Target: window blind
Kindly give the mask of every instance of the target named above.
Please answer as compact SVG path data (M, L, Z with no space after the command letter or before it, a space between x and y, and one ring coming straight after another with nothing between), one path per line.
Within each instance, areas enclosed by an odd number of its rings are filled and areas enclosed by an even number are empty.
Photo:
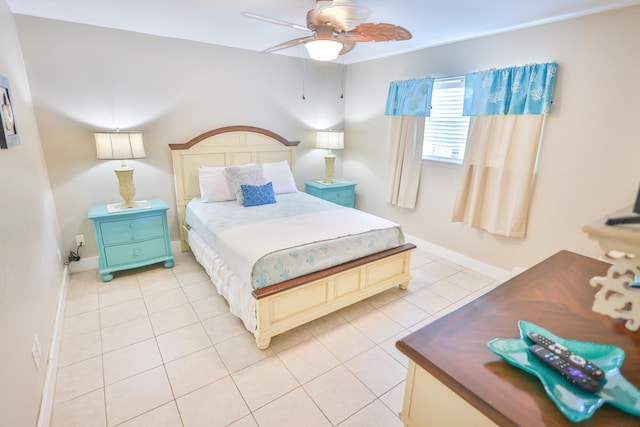
M423 150L423 159L442 161L462 164L466 145L469 122L469 116L462 116L464 100L465 84L464 77L435 79L431 107L431 115L425 119L425 126Z

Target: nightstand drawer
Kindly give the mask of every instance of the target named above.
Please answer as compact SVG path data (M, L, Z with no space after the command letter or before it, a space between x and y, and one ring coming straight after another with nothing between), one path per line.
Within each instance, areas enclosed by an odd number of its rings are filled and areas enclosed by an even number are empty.
M160 238L131 244L110 246L104 248L107 264L112 265L127 263L133 263L140 262L162 256L167 255L164 238Z
M99 225L103 234L119 233L153 227L158 227L162 228L163 224L163 218L159 215L152 216L142 217L134 219L104 222Z
M353 188L349 189L346 189L334 191L325 191L323 195L324 199L338 204L345 205L349 205L353 203L354 196L354 192Z
M160 237L164 237L164 230L161 223L160 226L148 228L144 228L133 231L129 231L120 233L114 233L106 234L103 230L103 245L110 245L128 243Z

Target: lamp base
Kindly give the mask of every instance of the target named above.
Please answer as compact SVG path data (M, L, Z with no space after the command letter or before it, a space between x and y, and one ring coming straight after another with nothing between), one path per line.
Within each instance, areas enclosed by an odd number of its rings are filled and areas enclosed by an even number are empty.
M119 208L124 210L125 209L137 208L138 207L138 203L134 201L130 201L132 202L125 202L118 205L118 209Z
M335 183L334 174L335 155L332 154L330 150L325 157L325 179L323 182L326 184L330 184Z
M120 207L123 209L133 208L137 207L137 203L133 199L135 195L135 189L133 181L133 168L127 167L121 167L114 170L118 178L119 182L119 191L124 200Z
M140 210L149 209L153 206L146 200L139 200L134 202L137 205L134 207L123 207L124 203L119 203L121 202L115 203L107 204L107 211L110 213L117 213L126 211L131 210Z

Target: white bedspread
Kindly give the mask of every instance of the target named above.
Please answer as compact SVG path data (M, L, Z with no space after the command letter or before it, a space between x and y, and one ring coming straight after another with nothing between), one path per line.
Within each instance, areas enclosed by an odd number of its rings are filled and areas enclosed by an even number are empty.
M345 208L312 213L291 217L267 220L256 223L245 224L224 230L218 234L218 252L222 259L226 260L233 271L237 272L241 279L250 283L253 267L260 258L283 249L295 248L308 243L326 241L345 236L353 236L374 230L379 230L397 227L397 224L382 218L354 209Z
M198 233L199 237L229 265L239 278L258 289L351 261L404 243L404 237L399 226L393 222L350 208L338 205L302 192L276 195L277 203L246 208L236 202L204 203L196 198L189 202L186 213L187 224Z
M251 332L255 331L257 322L256 315L256 301L252 294L253 289L250 283L240 280L229 267L194 230L190 230L188 234L188 242L193 254L201 265L204 267L218 293L223 296L229 305L230 312L242 320L246 329Z

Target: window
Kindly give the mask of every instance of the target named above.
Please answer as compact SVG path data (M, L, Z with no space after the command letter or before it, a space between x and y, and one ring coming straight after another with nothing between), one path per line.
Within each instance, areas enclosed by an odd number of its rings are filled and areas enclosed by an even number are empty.
M422 158L432 160L463 164L464 154L468 132L469 116L462 116L465 86L465 81L464 77L435 79L432 98L431 116L425 118L424 141Z

